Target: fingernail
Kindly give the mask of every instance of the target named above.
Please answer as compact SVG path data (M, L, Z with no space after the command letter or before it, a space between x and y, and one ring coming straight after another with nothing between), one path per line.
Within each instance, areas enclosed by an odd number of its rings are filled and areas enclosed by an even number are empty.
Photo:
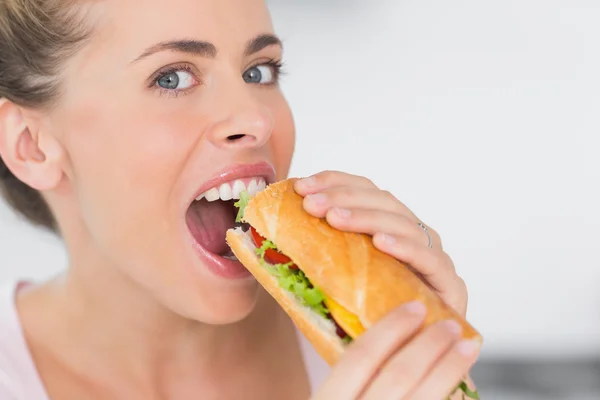
M457 322L453 320L448 320L443 322L445 324L445 328L451 333L456 336L460 335L462 331L462 329L461 325Z
M422 316L426 314L427 310L425 305L421 302L417 301L413 301L405 304L404 304L403 308L409 312L409 313Z
M335 208L334 211L337 216L343 219L349 218L351 214L351 211L346 209L340 208Z
M322 193L317 193L319 194L314 194L306 196L306 199L310 202L316 205L320 205L324 204L327 200L327 196L326 195Z
M466 357L469 357L473 355L478 351L480 347L480 343L478 341L470 340L461 340L456 346L457 349L460 354Z
M313 176L305 178L299 180L298 183L302 186L306 188L314 187L316 184L316 180Z
M386 234L377 234L377 239L382 243L386 245L392 245L396 243L396 238L390 235Z

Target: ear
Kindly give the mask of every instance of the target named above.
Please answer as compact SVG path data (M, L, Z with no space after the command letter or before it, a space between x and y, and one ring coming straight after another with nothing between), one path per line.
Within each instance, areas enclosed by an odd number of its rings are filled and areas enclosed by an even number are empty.
M49 190L57 186L61 180L63 175L60 162L62 158L62 148L57 140L50 135L42 135L38 126L32 118L25 118L25 109L5 99L0 99L0 156L6 165L17 178L34 189L41 191Z

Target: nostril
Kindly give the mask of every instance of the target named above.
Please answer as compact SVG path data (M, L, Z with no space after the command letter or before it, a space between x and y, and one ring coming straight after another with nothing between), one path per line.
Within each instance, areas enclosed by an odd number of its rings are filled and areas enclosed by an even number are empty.
M227 140L231 142L237 141L245 137L247 135L243 134L234 134L236 135L231 135L227 137Z
M243 134L236 134L227 136L226 144L238 147L240 146L244 147L251 146L256 146L257 142L257 138L253 135Z

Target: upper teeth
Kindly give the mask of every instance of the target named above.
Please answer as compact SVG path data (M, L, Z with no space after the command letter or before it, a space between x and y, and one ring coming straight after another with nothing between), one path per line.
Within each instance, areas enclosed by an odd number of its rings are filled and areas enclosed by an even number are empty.
M247 191L251 197L255 195L266 188L266 182L264 178L257 177L251 179L246 187L246 185L243 180L236 180L224 183L216 187L214 187L206 191L197 197L196 200L200 200L204 198L210 202L215 201L219 199L225 201L233 199L240 199L240 192Z

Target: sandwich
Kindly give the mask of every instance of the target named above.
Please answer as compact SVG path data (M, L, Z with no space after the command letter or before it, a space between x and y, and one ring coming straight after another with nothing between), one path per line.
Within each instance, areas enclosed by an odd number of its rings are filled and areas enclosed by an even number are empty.
M442 320L453 319L461 324L463 338L481 341L481 335L461 316L450 307L406 265L375 248L369 235L343 232L330 226L325 219L314 217L303 209L303 198L294 191L295 178L273 183L251 198L244 191L240 195L236 227L227 231L226 240L236 258L251 272L259 283L279 304L323 359L332 366L339 360L347 345L357 338L392 310L405 303L416 300L422 302L428 309L423 328ZM460 387L468 394L469 390L463 382Z

